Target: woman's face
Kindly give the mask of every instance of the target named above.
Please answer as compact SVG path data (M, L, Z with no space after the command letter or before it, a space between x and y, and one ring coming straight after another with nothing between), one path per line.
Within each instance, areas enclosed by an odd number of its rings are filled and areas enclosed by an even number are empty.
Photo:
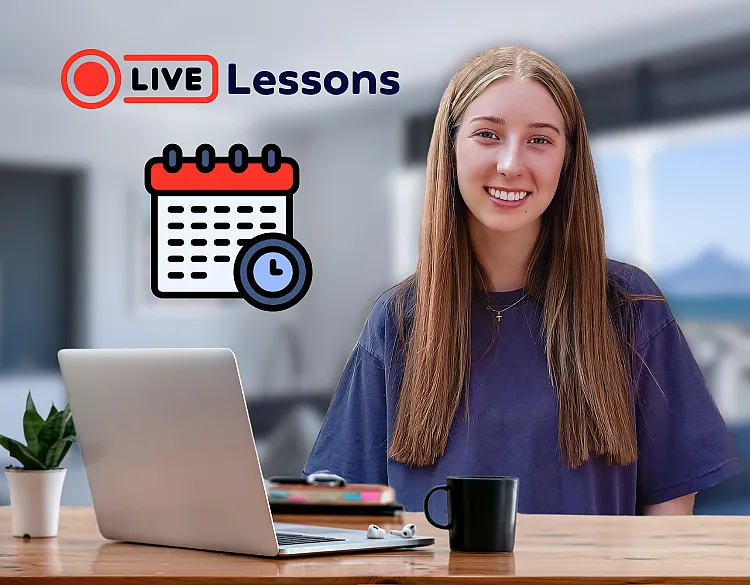
M549 92L541 83L531 80L520 81L514 78L505 78L493 82L468 106L456 136L456 158L458 183L461 195L471 213L468 218L472 228L482 228L496 232L510 232L536 228L541 225L541 216L552 200L557 188L565 153L564 118Z

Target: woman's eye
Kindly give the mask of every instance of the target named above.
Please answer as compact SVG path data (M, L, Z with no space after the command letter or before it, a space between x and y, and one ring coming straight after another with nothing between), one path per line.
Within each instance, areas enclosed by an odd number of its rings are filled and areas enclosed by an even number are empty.
M541 143L537 142L536 144L550 144L550 142L547 138L543 137L536 137L531 140L542 140L545 142Z
M491 138L496 137L494 133L490 131L480 131L474 136L478 136L484 138Z

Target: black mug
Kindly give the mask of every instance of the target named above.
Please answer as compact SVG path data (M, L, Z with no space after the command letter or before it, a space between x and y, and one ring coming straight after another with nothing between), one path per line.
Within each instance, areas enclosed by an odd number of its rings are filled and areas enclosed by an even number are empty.
M515 477L501 476L482 476L466 477L448 476L445 485L434 487L426 495L424 501L424 509L427 520L434 526L441 529L449 530L450 549L454 551L473 552L510 552L514 550L518 499L519 478ZM439 490L446 491L448 524L444 525L437 523L429 514L429 500L432 494Z

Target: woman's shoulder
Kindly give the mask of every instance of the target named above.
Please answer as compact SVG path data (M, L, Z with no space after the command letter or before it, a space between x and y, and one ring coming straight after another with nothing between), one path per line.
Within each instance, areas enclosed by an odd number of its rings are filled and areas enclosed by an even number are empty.
M665 297L656 280L645 270L632 264L608 258L607 263L611 282L615 283L619 290L635 297L634 301L638 321L637 332L637 347L643 346L657 333L676 320ZM653 297L644 299L637 298L646 295Z
M632 264L608 258L607 263L608 274L612 277L631 294L638 294L663 295L655 281L646 271Z

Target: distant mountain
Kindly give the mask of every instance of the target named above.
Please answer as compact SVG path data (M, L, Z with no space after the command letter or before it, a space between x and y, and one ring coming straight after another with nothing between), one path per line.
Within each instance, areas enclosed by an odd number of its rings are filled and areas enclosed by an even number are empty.
M719 248L714 247L705 250L690 262L678 268L655 275L655 279L665 295L706 296L750 295L750 265L744 264L726 255L724 251Z

